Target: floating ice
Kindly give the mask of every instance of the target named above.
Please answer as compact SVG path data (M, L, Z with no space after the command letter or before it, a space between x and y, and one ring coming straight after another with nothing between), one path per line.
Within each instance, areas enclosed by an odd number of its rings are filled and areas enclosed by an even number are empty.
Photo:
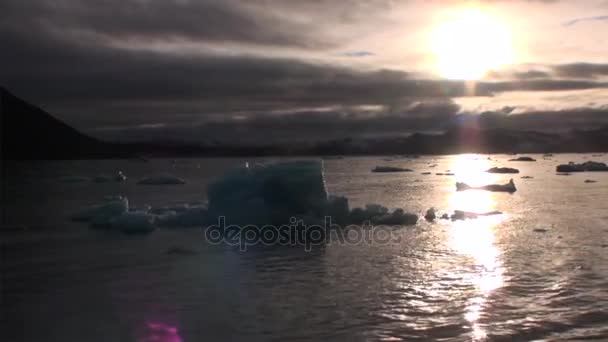
M508 183L504 184L494 184L476 187L471 186L465 183L460 182L456 182L457 191L474 190L483 190L495 192L509 192L511 193L516 191L516 188L512 178Z
M399 172L412 172L413 170L405 168L390 166L376 166L373 170L372 168L372 172L379 173Z
M389 214L388 209L378 204L367 205L365 209L357 208L350 210L347 197L328 196L323 176L323 165L321 161L293 161L280 163L248 166L234 170L221 179L211 184L208 189L209 204L208 209L208 217L213 220L220 216L226 217L226 224L281 224L288 223L291 217L302 218L306 222L323 222L324 216L330 216L333 223L344 224L359 224L367 221L378 224L411 224L416 222L418 216L397 210Z
M169 210L164 213L158 217L158 224L160 225L172 227L201 227L210 222L209 221L207 207L200 207L189 207L185 210L177 211Z
M533 162L537 161L533 158L527 156L523 156L521 157L516 158L512 159L509 159L509 161L521 161L529 162Z
M556 169L557 172L583 172L587 171L591 172L602 171L608 171L608 167L605 163L592 161L589 161L579 164L571 162L568 164L562 164L557 166Z
M274 164L262 164L251 166L247 165L232 171L219 180L209 185L208 189L209 207L209 212L212 217L225 216L228 224L248 224L287 223L291 216L306 215L316 217L322 217L328 203L328 198L323 177L323 165L321 161L293 161Z
M158 174L158 175L147 177L140 180L137 184L146 185L171 185L186 184L185 180L169 174Z
M418 219L417 215L406 213L401 209L397 209L391 213L387 208L378 204L367 204L365 208L355 208L350 212L349 219L349 224L363 224L367 222L374 224L389 225L415 225Z
M129 208L128 198L121 198L107 201L106 203L90 207L72 216L72 220L89 222L95 226L107 226L111 225L113 219L128 212Z
M483 213L477 213L458 210L455 210L453 214L449 217L454 221L454 220L475 219L479 217L480 216L486 216L499 215L503 213L499 211L494 211ZM448 215L445 215L441 217L443 218Z
M514 168L504 167L493 167L485 171L489 173L509 174L515 174L519 173L519 170Z
M418 219L418 215L406 213L401 209L395 209L392 213L388 213L383 215L377 216L372 219L372 224L391 225L415 225Z

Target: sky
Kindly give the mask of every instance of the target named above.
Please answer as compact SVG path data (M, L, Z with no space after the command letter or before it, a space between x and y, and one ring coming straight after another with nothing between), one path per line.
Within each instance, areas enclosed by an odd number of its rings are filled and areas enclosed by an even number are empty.
M110 0L89 1L69 0L1 0L0 11L0 85L88 134L112 140L178 140L199 142L220 141L255 143L398 135L416 132L439 132L462 120L477 120L487 126L532 130L588 129L608 124L608 0L552 1L326 0L291 1L283 0Z

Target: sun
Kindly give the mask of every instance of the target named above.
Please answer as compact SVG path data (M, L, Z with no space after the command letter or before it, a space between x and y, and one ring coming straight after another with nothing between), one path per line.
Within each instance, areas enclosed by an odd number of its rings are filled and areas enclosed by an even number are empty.
M453 79L474 80L483 77L486 72L511 62L513 53L510 32L497 20L478 10L467 10L458 13L442 23L436 28L432 43L432 50L436 60L437 71L442 77Z

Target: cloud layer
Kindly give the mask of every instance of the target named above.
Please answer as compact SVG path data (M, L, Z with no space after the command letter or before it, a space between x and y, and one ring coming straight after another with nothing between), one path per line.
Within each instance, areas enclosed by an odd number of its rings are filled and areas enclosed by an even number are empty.
M525 66L495 72L477 83L440 79L423 72L381 65L357 64L359 60L375 59L383 51L351 48L361 21L371 25L387 21L397 5L391 1L328 1L292 2L216 0L193 1L107 0L102 2L21 0L5 0L0 5L1 84L22 97L40 104L67 121L88 132L115 137L128 132L151 138L158 133L190 137L213 136L218 139L232 130L245 140L294 138L294 132L303 132L298 138L315 138L350 135L354 133L376 135L438 130L465 114L454 98L473 97L485 102L504 92L540 92L581 91L607 88L608 64L582 62ZM604 109L581 107L580 112L530 113L541 122L552 123L535 127L577 127L603 121ZM514 122L523 122L523 117L505 120L502 114L494 123L519 128L531 128ZM587 118L583 120L565 120L569 114Z

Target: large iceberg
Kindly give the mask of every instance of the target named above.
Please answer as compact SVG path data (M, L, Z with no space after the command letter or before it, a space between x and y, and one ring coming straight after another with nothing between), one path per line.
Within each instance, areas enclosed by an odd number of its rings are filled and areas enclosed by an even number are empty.
M328 197L323 176L323 165L321 161L312 161L295 161L272 164L266 164L246 165L230 172L224 177L209 185L208 190L209 205L208 210L211 217L224 216L229 224L280 224L289 222L290 217L300 216L323 217L328 203Z
M386 208L377 204L369 204L364 209L358 208L350 210L347 197L328 196L323 175L323 163L319 160L308 161L294 161L272 164L246 165L229 173L223 178L211 184L208 189L209 206L208 213L212 221L221 216L226 217L226 223L243 225L250 224L285 224L290 222L290 218L305 218L311 222L322 222L325 216L331 217L332 222L340 225L368 223L376 224L395 225L416 224L417 215L405 213L401 208L391 212Z

